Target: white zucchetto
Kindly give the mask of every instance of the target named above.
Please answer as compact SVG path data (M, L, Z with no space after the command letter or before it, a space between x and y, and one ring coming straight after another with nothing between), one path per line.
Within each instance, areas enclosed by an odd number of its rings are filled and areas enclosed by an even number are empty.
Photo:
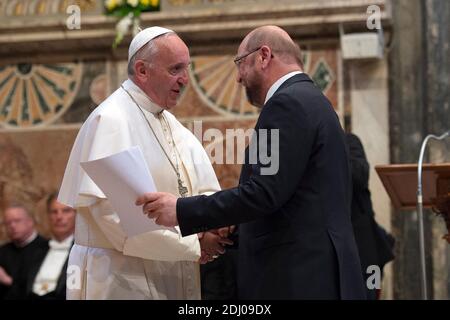
M155 26L154 27L150 27L143 30L138 33L133 39L130 44L129 48L128 57L128 62L134 56L139 49L140 49L150 41L155 38L166 33L173 32L172 30L166 28Z

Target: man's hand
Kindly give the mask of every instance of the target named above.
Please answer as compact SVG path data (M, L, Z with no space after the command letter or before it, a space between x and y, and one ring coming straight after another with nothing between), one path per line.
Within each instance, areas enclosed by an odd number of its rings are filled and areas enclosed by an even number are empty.
M11 286L13 282L13 280L11 276L0 266L0 284L7 286Z
M233 243L234 242L226 238L224 238L213 232L205 232L203 236L200 240L200 245L202 250L206 251L209 254L213 256L217 256L226 252L224 246L227 245L232 245Z
M201 257L199 260L199 264L205 264L212 261L217 258L218 258L220 254L224 254L225 250L224 245L232 245L233 243L232 241L226 238L221 237L218 233L217 229L209 231L199 234L199 238L201 249Z
M156 224L161 225L168 227L173 227L178 225L177 217L176 212L176 207L177 197L169 193L161 192L155 192L153 193L146 193L138 198L135 204L138 205L143 205L143 213L147 215L150 218L154 218Z
M205 264L209 262L212 262L214 259L212 255L210 255L203 250L201 250L201 256L198 262L201 264Z
M233 226L224 227L217 229L217 234L219 234L222 238L226 238L230 236L234 231L235 229L235 225L231 225Z

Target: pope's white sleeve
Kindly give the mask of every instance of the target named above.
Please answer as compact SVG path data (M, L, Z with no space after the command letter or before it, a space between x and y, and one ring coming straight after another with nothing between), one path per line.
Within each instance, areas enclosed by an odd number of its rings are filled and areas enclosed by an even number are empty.
M125 255L136 256L151 260L170 261L192 261L196 262L199 260L201 251L198 237L196 234L186 237L182 237L177 226L178 233L167 230L162 230L149 232L132 237L127 239L124 246L123 252Z
M123 252L124 255L134 256L150 260L169 261L198 261L200 257L200 246L197 234L186 237L182 237L180 233L176 233L168 230L153 231L131 237L127 237L119 222L119 217L106 199L98 199L95 203L88 207L91 214L98 226L116 250Z

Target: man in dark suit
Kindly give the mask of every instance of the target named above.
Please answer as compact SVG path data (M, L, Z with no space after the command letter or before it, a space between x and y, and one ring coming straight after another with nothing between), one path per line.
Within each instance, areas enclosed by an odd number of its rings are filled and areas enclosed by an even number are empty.
M367 272L367 268L374 265L379 267L381 272L386 263L394 259L393 247L395 242L394 238L378 225L375 219L369 188L369 166L362 143L356 135L350 133L346 133L346 139L349 149L353 185L352 198L352 209L351 218L357 246L359 252L364 279L366 280L373 274ZM380 291L376 288L371 289L367 286L368 299L376 299Z
M146 203L143 211L162 225L179 225L183 236L205 230L239 224L239 247L238 292L240 299L366 299L360 263L350 218L351 180L345 137L336 114L331 104L306 74L302 73L300 49L285 31L275 26L264 26L254 30L246 36L239 47L235 62L238 68L238 80L245 88L249 101L254 105L262 108L250 145L246 152L246 162L242 169L239 185L231 189L220 191L210 196L200 196L176 199L173 195L162 193L147 193L137 200L138 205ZM267 155L273 160L268 164Z
M0 247L0 299L26 299L25 291L23 289L24 280L29 272L29 267L38 263L42 260L46 253L47 247L47 240L40 236L35 229L35 223L33 217L24 206L17 204L13 204L5 209L4 216L4 222L7 234L11 241Z

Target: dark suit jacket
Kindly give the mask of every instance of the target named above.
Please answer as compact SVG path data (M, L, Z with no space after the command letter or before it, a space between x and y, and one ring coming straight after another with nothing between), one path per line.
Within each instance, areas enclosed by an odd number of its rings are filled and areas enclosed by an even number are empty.
M12 242L8 243L0 247L0 264L13 279L13 285L9 287L0 285L0 299L26 299L27 297L24 288L24 284L32 266L39 264L45 256L48 249L47 239L44 238L38 235L33 241L24 247L20 248L16 247Z
M272 155L279 154L279 170L273 175L262 175L260 170L271 165L264 165L264 160L259 156L256 164L249 164L249 154L246 150L246 162L243 166L239 186L235 188L218 192L211 196L200 196L181 198L177 201L177 215L182 234L186 235L210 229L239 223L239 248L238 291L241 299L365 299L365 292L360 263L350 220L351 178L347 151L344 134L336 114L331 104L306 74L299 74L284 82L263 108L255 128L257 139L263 129L279 131L279 143ZM269 139L268 150L277 142ZM254 136L251 143L257 143Z
M382 229L377 223L374 217L374 213L371 200L371 195L369 189L369 164L366 157L363 146L359 138L355 134L347 133L346 138L350 153L353 186L352 199L352 211L351 216L355 237L359 252L363 274L366 280L370 275L366 271L368 266L373 265L378 265L382 271L385 264L394 259L393 249L394 239ZM369 296L376 297L373 291Z

